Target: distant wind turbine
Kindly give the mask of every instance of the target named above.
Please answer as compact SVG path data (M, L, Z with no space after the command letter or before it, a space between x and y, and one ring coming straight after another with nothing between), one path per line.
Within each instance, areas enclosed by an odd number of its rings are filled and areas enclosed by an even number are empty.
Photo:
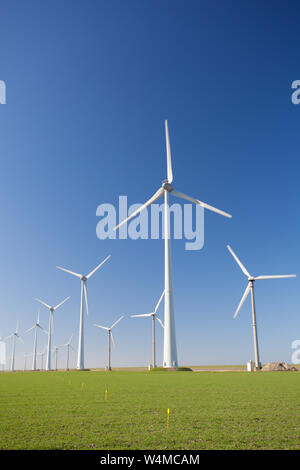
M96 324L93 325L97 327L108 331L108 365L107 370L110 371L111 369L111 339L113 343L113 345L115 345L114 336L113 338L112 330L124 317L125 316L121 316L110 328Z
M241 269L248 279L248 283L244 293L240 302L234 314L235 319L241 308L249 293L251 292L252 316L253 337L254 341L255 365L256 369L261 369L261 364L259 355L258 340L257 336L256 313L255 309L254 288L254 282L258 280L276 279L283 278L289 278L296 277L296 275L265 275L254 277L250 274L229 245L226 245L229 251Z
M145 314L131 315L132 318L148 317L152 317L152 367L155 368L156 366L156 357L155 336L155 318L160 324L164 329L164 326L161 320L157 315L157 311L164 295L164 290L153 312Z
M70 348L74 351L75 351L71 344L72 338L73 338L73 334L72 334L69 340L66 344L61 345L60 347L66 347L67 349L67 358L66 369L68 372L69 368L69 352Z
M87 288L86 283L89 278L110 258L110 254L94 269L86 276L74 272L62 267L56 266L57 268L66 272L74 276L79 278L81 281L81 290L80 313L79 336L78 347L77 369L84 370L84 298L85 300L86 308L86 312L88 316L88 307Z
M22 338L20 337L18 333L19 327L18 322L16 328L15 332L8 336L6 339L12 338L12 353L11 360L10 371L15 371L15 342L16 338L19 339L24 345L24 342Z
M49 309L49 322L48 337L47 358L46 366L46 370L49 371L51 370L51 341L52 337L53 321L53 313L70 298L70 296L64 299L64 300L54 307L53 307L49 305L43 301L37 298L36 300Z
M159 199L164 195L164 249L165 271L165 285L164 289L165 293L164 304L164 353L163 366L167 368L177 368L178 364L175 328L174 305L171 271L170 233L169 200L169 194L199 205L204 208L224 216L231 218L231 215L225 212L194 198L184 194L174 189L172 185L173 177L171 158L171 152L167 120L165 122L166 149L167 159L167 179L163 181L161 186L148 201L135 211L118 225L114 229L114 231L137 215L143 210Z
M47 332L40 324L40 312L38 311L37 321L36 322L32 327L25 331L24 335L25 334L29 332L34 329L35 329L34 342L33 356L32 369L34 372L36 369L36 365L37 347L37 333L38 329L41 329L46 335L47 333Z

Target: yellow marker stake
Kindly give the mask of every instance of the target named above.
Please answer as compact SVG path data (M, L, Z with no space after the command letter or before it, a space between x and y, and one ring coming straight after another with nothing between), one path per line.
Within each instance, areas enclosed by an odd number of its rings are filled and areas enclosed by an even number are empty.
M170 412L169 408L167 408L167 431L169 428L169 420Z
M109 390L105 389L105 401L107 401L108 395L108 391Z
M82 383L81 388L82 392L84 389L84 383Z

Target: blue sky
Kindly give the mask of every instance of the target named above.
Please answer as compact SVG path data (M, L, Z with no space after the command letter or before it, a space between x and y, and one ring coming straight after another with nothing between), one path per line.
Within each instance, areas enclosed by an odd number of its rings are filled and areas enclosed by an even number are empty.
M88 283L90 314L86 321L86 366L104 366L106 362L106 334L92 326L94 322L109 325L122 314L151 312L163 288L163 242L159 240L99 240L96 236L96 207L102 203L117 203L119 195L127 195L129 204L145 201L159 186L166 175L164 120L168 118L172 150L174 181L177 189L232 213L232 221L211 213L205 213L205 245L201 251L186 251L183 239L172 242L173 277L179 364L217 364L244 363L253 357L250 305L248 300L236 320L231 318L247 282L225 247L229 242L252 274L299 273L299 133L300 107L291 103L291 82L300 78L298 7L297 2L179 1L113 1L50 1L1 1L0 54L0 77L7 85L7 105L0 105L0 202L1 208L0 335L10 335L19 319L21 333L32 325L37 313L36 296L54 304L71 294L71 299L56 313L54 321L54 345L64 343L74 331L77 344L80 286L77 280L57 270L57 264L85 274L110 253L111 258ZM299 279L257 282L256 291L258 331L262 361L291 359L291 342L300 337L299 298ZM151 321L125 318L116 329L112 363L120 366L149 364L151 356ZM33 339L30 332L17 347L17 366L23 367L23 354L31 351ZM158 362L162 362L162 332L158 329ZM41 306L41 324L47 326L49 312ZM65 363L60 352L60 366Z

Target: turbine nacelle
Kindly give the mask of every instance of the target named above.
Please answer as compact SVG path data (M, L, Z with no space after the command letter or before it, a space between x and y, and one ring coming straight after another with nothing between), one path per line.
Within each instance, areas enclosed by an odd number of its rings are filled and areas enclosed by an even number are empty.
M174 187L167 181L169 180L164 180L162 184L162 188L170 193L174 190Z

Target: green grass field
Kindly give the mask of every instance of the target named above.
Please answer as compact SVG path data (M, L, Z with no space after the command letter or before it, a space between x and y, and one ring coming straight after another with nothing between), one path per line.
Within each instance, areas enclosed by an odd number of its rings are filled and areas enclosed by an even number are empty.
M234 372L161 372L151 373L138 371L88 372L73 372L0 373L0 449L7 449L222 449L300 449L300 374L288 372L256 373ZM170 409L169 427L167 430L167 408ZM105 388L109 395L105 401Z

